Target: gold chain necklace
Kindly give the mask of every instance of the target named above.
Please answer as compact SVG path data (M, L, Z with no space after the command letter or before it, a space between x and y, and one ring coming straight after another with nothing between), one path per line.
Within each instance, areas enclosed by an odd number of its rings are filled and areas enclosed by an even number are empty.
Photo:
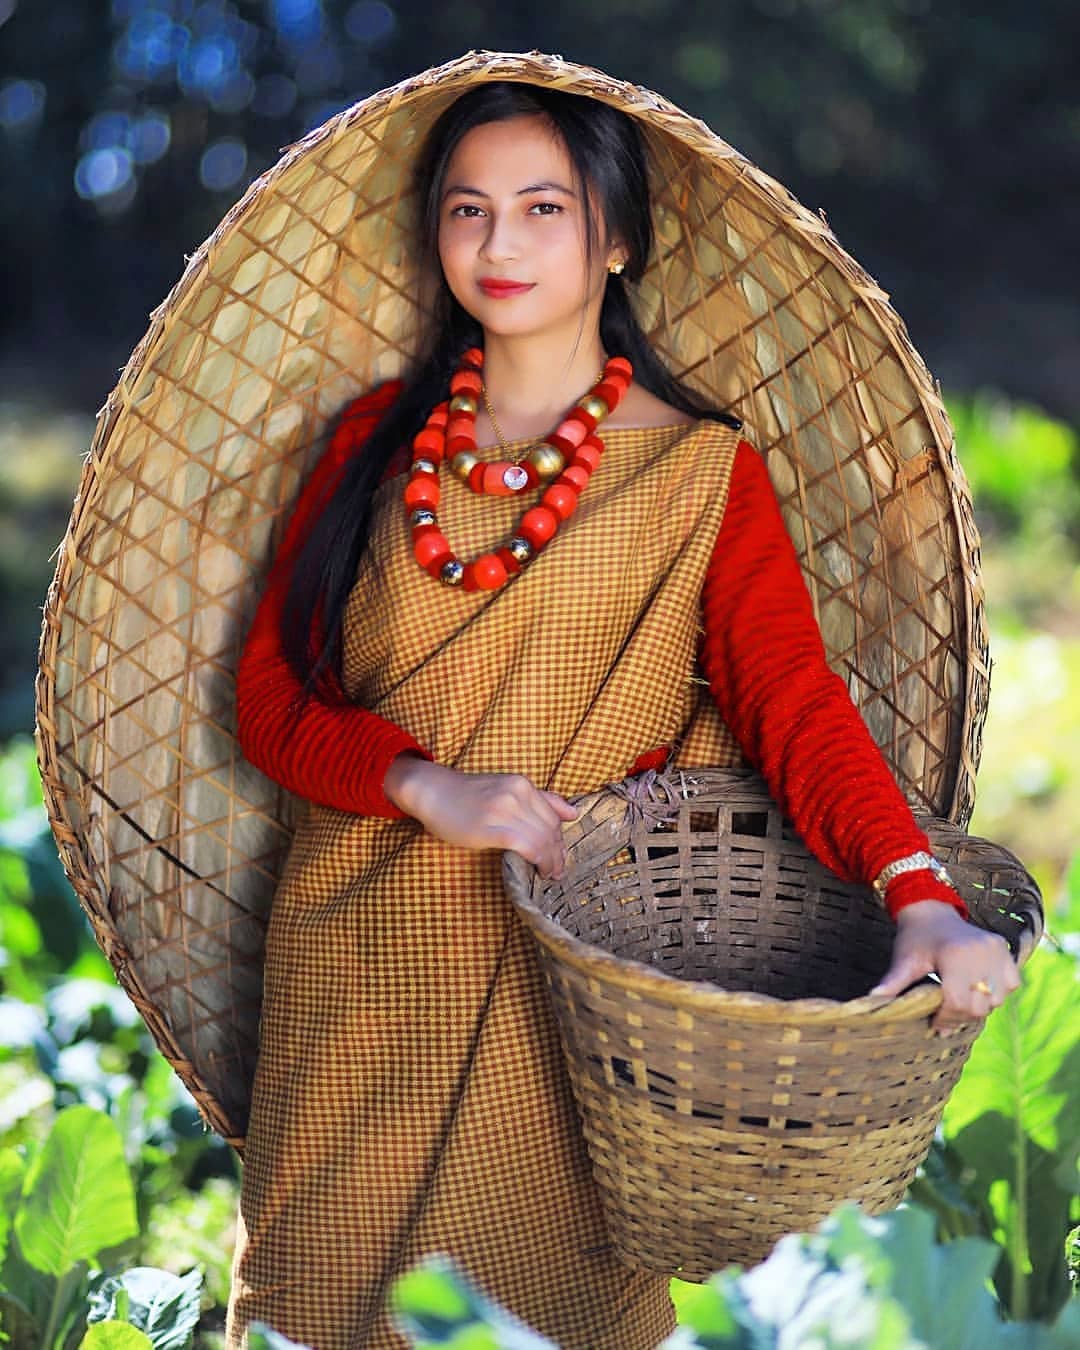
M487 392L485 383L481 383L481 397L497 438L500 450L510 457L512 463L518 464L532 446L526 445L516 453L511 452L501 430ZM599 383L604 374L603 367L593 382L594 386Z

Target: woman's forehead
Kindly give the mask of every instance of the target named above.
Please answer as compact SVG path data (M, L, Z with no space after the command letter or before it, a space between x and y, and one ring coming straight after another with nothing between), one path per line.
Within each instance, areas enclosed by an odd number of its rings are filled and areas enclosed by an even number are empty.
M539 115L526 115L480 125L469 130L454 149L448 161L445 190L461 185L482 187L481 178L497 184L505 190L517 181L519 190L538 183L559 184L573 191L573 168L570 154L560 133L547 119Z

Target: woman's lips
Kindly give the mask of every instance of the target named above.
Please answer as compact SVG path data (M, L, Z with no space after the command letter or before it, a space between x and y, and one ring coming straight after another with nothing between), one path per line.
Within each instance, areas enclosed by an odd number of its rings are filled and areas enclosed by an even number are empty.
M503 298L521 294L533 288L534 283L520 283L490 279L481 279L478 284L484 293L494 298Z

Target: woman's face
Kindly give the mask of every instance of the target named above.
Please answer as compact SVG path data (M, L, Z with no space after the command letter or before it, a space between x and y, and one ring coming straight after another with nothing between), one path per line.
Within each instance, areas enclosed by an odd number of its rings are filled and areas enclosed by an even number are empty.
M446 281L457 300L488 332L501 335L557 334L565 330L572 344L581 324L583 309L600 307L609 260L622 253L605 244L605 228L597 211L599 247L589 272L585 260L585 206L575 190L570 156L559 134L541 116L523 116L475 127L462 138L449 160L440 203L438 246ZM493 281L521 283L523 289L509 290L484 285Z

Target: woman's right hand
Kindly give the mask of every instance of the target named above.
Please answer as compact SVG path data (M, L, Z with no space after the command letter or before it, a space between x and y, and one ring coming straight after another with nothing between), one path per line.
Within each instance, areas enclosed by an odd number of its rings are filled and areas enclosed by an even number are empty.
M384 793L392 803L419 821L430 834L448 843L471 849L514 850L536 866L544 877L562 876L567 858L560 825L577 817L579 811L559 794L536 787L524 774L478 774L461 772L405 752L393 759L384 779Z

